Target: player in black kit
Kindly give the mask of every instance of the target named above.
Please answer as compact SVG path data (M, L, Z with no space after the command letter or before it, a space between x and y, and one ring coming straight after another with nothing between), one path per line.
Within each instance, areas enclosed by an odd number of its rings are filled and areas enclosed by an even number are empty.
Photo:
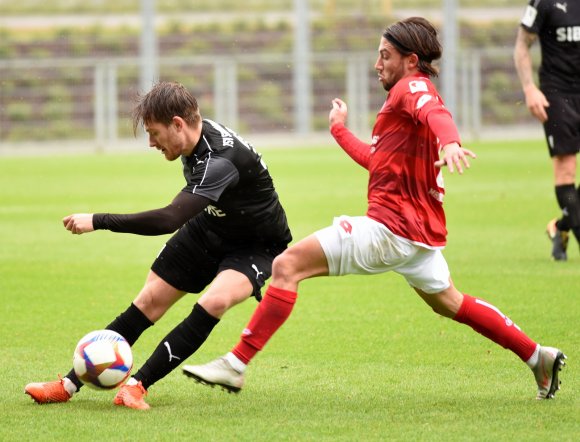
M546 232L552 242L552 256L554 260L563 261L567 260L568 231L572 231L576 239L580 244L580 187L576 189L576 157L580 149L580 2L560 0L530 0L520 25L515 45L514 56L515 64L525 96L526 104L532 115L543 123L546 138L553 163L555 190L558 203L562 211L562 218L549 221ZM541 50L541 64L539 68L539 89L534 83L530 47L539 38Z
M114 400L115 404L137 409L150 408L143 398L150 386L165 376L190 356L201 346L224 313L231 307L254 295L259 301L261 288L270 276L273 259L286 248L292 238L285 215L269 173L259 154L233 131L215 122L201 117L196 99L179 83L160 82L140 98L133 112L133 125L135 133L141 122L149 136L149 144L162 152L167 160L182 159L186 184L169 205L163 208L132 214L72 214L63 219L64 227L75 234L100 230L147 235L160 235L177 231L169 240L153 263L144 287L129 307L105 328L121 333L131 345L177 301L187 293L198 293L210 286L194 306L192 312L161 341L148 360L118 392ZM65 378L51 382L29 383L24 390L38 403L66 402L81 388L82 384L72 369Z

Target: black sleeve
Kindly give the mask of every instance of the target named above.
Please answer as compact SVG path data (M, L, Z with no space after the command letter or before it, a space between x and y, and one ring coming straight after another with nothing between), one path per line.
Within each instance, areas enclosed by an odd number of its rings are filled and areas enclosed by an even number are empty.
M208 198L182 191L174 199L167 207L131 214L121 214L97 213L93 215L93 226L95 230L109 230L114 232L129 233L149 236L166 234L174 232L184 224L203 210L210 202Z

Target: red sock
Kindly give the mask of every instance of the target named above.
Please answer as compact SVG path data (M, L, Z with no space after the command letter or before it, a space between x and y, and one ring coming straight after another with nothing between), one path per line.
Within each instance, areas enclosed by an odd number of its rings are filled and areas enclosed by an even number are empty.
M535 350L537 344L533 341L513 322L494 306L480 299L464 294L464 298L461 306L457 314L453 319L458 322L468 325L476 331L486 337L505 348L511 350L525 362L531 357Z
M241 339L231 352L247 365L260 349L261 350L272 336L290 315L297 298L297 293L290 291L276 288L270 285L267 290L262 300L251 318L249 323L241 335Z

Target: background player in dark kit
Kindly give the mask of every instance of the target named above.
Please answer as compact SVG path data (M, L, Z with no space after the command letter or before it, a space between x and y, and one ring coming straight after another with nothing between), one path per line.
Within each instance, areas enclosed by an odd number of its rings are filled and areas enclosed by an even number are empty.
M570 229L580 244L580 187L576 188L577 155L580 149L580 1L530 0L519 27L514 50L514 61L525 96L526 104L533 116L542 122L553 166L555 191L557 200L562 212L561 218L551 220L547 226L547 233L552 243L552 259L562 261L567 260L567 249ZM537 39L540 43L541 53L541 63L539 67L539 89L534 81L530 48Z

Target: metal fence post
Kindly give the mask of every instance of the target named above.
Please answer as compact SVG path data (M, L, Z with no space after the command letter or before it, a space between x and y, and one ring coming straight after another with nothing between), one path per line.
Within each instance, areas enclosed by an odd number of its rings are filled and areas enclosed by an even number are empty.
M100 62L94 65L94 117L95 137L96 149L101 151L104 147L105 139L105 113L105 74L103 65Z
M226 125L232 129L237 130L238 122L238 96L237 73L237 63L225 58L221 57L216 60L214 67L214 102L215 112L214 119L219 122Z
M107 65L107 88L106 95L107 99L106 104L107 126L107 141L111 143L116 142L118 137L118 104L117 81L117 68L115 64L111 63Z
M309 6L307 0L294 0L295 19L294 42L294 55L293 53L294 70L293 77L295 105L294 111L295 125L295 131L301 135L308 134L311 129L312 112L311 107L311 82L310 61L311 57L310 38L310 23Z
M471 61L470 65L472 66L472 91L471 95L472 99L472 116L471 125L473 138L477 139L481 136L482 118L482 112L481 89L482 85L481 80L481 53L479 50L475 50L470 57Z

